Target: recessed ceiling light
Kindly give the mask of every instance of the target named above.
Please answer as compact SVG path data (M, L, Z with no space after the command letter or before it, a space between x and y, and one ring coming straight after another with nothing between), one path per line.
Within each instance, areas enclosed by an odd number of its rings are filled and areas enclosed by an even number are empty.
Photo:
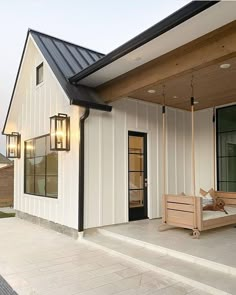
M147 90L147 92L151 94L157 93L156 92L156 90L152 89Z
M174 94L173 98L176 99L179 97L175 95Z
M194 104L199 104L199 102L198 101L194 101Z
M227 63L223 64L221 64L220 67L222 69L226 69L230 68L231 64Z

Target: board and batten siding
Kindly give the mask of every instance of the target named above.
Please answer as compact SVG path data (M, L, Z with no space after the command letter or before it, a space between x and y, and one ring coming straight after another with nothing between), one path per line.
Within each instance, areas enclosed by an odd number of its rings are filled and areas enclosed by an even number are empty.
M111 113L103 113L93 110L86 122L85 131L85 227L88 228L112 224L128 222L128 131L147 132L148 189L148 218L161 217L161 201L163 180L162 163L163 158L162 141L162 117L161 106L132 99L126 98L113 103L113 109ZM191 112L167 108L166 118L167 122L166 145L166 169L167 193L178 194L182 192L192 195L191 164ZM196 156L197 168L202 170L197 172L197 191L202 186L209 189L212 185L212 153L211 148L212 132L210 119L211 110L196 113L196 133ZM204 169L207 158L211 158L208 168Z
M14 205L15 209L76 229L78 221L78 185L79 147L79 119L83 110L79 107L70 105L69 100L59 84L30 36L28 43L7 124L6 133L17 131L21 133L21 158L15 160L14 199ZM113 103L113 109L111 113L92 110L90 115L85 124L85 228L89 228L112 224L128 222L128 131L147 132L148 182L148 218L161 217L161 203L163 175L162 168L163 159L162 140L162 119L161 106L128 98ZM24 193L24 141L49 133L49 117L60 112L68 114L71 119L71 150L67 152L59 152L58 199L28 195ZM191 167L191 116L190 112L167 108L166 161L166 171L167 193L178 194L182 192L192 194ZM201 187L208 189L213 185L213 154L212 131L212 110L195 112L196 132L196 192ZM44 61L44 82L36 87L36 67Z
M78 165L79 157L78 153L79 131L79 115L80 109L76 106L71 106L69 100L58 83L47 63L37 48L31 37L29 39L26 50L11 109L9 116L6 132L18 131L21 135L21 158L14 161L15 165L14 198L14 205L15 209L73 228L77 229L78 225ZM50 122L49 117L59 113L69 114L71 122L71 150L68 152L58 152L59 159L58 176L58 199L30 195L24 193L24 141L50 133ZM42 62L44 62L44 82L36 87L36 67Z

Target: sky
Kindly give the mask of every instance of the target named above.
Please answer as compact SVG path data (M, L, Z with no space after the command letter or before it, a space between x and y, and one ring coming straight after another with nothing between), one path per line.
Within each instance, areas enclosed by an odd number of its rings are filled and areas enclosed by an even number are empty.
M91 49L104 53L108 53L180 8L190 2L190 0L93 0L33 0L0 0L0 53L1 59L0 64L0 131L2 131L13 88L28 28L34 29ZM5 136L0 135L0 153L5 154Z

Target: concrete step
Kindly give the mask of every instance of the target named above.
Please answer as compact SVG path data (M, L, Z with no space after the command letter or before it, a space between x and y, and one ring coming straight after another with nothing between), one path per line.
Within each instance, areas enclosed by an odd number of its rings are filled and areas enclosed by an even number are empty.
M87 232L84 238L84 242L91 244L116 256L124 258L136 264L147 268L156 272L170 277L176 280L192 286L203 291L216 295L236 294L236 276L232 274L227 273L204 266L179 258L174 257L162 251L160 251L151 244L147 247L133 241L131 242L126 239L117 238L116 234L111 235L104 229L97 229L99 230Z

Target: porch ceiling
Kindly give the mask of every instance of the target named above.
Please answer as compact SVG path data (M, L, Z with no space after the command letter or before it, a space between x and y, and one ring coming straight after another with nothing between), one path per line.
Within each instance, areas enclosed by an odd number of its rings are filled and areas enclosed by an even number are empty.
M190 110L191 85L191 79L193 74L194 92L194 96L199 103L195 106L197 110L225 104L231 103L236 101L236 20L230 23L166 54L128 73L100 86L96 89L106 102L110 102L126 96L159 104L163 103L162 90L164 84L166 92L166 105L176 108ZM229 63L232 65L227 69L221 69L220 65L224 63ZM155 90L155 93L148 93L150 89Z
M148 86L132 93L129 96L137 99L151 102L161 104L163 103L163 85L165 85L165 97L166 105L172 107L186 110L190 110L190 98L192 95L191 84L192 76L193 74L193 84L195 101L198 102L195 106L195 110L199 110L215 106L236 102L236 57L235 57L214 64L196 71L170 79L163 84L157 83L151 86ZM226 69L219 68L223 64L231 64L230 68ZM150 89L155 91L155 93L148 93Z

